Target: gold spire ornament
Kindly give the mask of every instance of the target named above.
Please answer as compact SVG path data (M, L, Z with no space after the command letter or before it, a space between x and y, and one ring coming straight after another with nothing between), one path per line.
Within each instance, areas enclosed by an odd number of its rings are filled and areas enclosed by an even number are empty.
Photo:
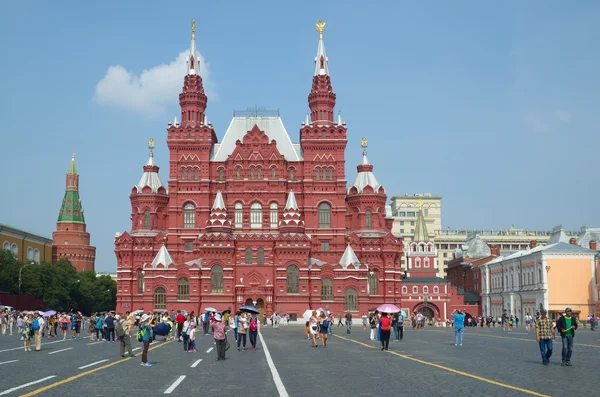
M196 29L195 20L192 20L192 29L191 27L192 35L192 40L195 40L195 35Z
M150 138L150 140L148 142L148 148L151 150L155 148L155 143L153 139L154 138Z
M423 204L423 200L421 199L420 198L417 202L417 204L420 210L421 208L422 210Z
M361 140L361 147L364 149L368 147L368 141L366 137L363 137Z
M323 32L325 29L326 22L319 20L316 24L316 29L319 33L319 38L322 39L323 37Z

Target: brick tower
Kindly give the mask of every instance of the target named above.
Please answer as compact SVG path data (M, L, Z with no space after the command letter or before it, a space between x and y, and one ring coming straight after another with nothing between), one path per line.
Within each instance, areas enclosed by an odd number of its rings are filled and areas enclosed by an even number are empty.
M79 186L79 176L77 173L75 163L75 156L73 155L69 169L66 176L66 190L61 207L57 223L57 228L53 235L52 261L55 263L60 259L65 258L69 260L79 273L79 271L95 270L95 247L90 246L90 234L86 231L86 227L83 210L78 190Z

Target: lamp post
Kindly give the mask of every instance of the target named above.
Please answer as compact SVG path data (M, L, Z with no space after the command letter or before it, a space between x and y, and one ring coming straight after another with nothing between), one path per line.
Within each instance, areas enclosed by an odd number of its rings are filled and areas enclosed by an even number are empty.
M22 270L26 267L35 264L35 262L31 262L22 266L21 267L19 271L19 280L18 285L19 295L21 295L22 276Z

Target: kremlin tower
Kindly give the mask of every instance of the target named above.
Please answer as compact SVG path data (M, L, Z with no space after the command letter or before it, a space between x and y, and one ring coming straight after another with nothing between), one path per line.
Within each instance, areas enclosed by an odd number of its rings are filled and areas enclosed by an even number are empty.
M61 259L68 259L78 272L82 271L95 270L95 254L96 248L90 245L90 234L86 231L86 227L83 210L79 193L79 176L77 173L75 163L75 156L74 153L66 177L66 190L57 222L57 228L53 235L52 262L55 263Z

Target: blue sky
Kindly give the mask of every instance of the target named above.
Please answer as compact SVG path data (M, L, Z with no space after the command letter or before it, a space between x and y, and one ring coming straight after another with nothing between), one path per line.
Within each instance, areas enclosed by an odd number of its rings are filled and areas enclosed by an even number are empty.
M184 76L177 57L189 47L190 19L196 18L198 48L209 67L204 70L209 98L207 114L221 139L234 110L256 105L279 110L291 138L296 142L306 110L318 37L313 25L319 18L327 21L325 40L337 106L348 126L347 179L352 182L360 155L360 137L369 138L369 157L390 196L426 191L443 196L443 228L548 228L561 223L567 228L600 225L598 174L598 110L600 106L600 32L597 28L600 3L592 1L464 2L432 2L427 5L398 2L303 1L299 2L126 2L62 2L60 7L44 2L23 1L0 4L0 105L3 191L0 195L1 222L50 236L54 229L64 190L64 178L72 152L76 152L81 194L88 227L97 250L97 271L114 271L113 233L130 229L129 192L142 173L148 138L153 136L163 181L167 180L166 124L178 111L178 96Z

